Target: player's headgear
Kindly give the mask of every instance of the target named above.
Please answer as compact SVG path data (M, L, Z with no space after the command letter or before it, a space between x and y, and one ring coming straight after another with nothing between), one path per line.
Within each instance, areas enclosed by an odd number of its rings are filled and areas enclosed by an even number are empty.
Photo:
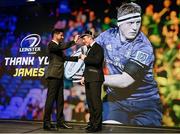
M137 4L132 2L130 3L126 3L121 5L117 10L118 10L117 15L117 24L119 27L122 23L130 21L134 19L138 19L137 18L141 19L141 7Z

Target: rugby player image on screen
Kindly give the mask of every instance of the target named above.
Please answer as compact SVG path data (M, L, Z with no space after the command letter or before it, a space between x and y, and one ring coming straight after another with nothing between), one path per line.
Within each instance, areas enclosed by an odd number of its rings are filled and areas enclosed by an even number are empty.
M103 123L113 123L129 125L152 126L160 126L162 117L162 110L159 93L156 81L154 79L153 73L154 55L152 46L150 42L144 34L140 31L141 25L141 8L137 3L123 3L117 10L117 27L108 29L102 33L96 38L96 42L101 45L104 49L107 72L105 75L104 87L105 87L106 94L103 100Z

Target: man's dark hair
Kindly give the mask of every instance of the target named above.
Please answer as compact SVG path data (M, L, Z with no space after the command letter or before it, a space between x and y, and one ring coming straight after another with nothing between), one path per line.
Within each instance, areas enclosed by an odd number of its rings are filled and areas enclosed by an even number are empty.
M65 30L56 28L52 30L51 35L53 38L54 34L64 33L64 31Z

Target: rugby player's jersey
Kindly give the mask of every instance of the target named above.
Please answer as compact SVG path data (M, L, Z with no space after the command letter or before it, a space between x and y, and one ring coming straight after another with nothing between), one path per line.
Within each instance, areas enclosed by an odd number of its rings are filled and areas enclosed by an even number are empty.
M126 99L140 100L159 99L159 95L156 81L154 80L153 71L153 66L154 58L153 49L151 44L145 35L141 32L140 32L134 40L129 42L122 42L120 38L120 35L119 30L116 26L116 28L112 28L102 33L95 39L97 43L101 45L104 49L105 58L107 70L108 75L118 74L122 74L122 72L124 69L124 67L127 63L130 60L137 64L140 63L144 66L145 76L140 80L140 84L136 84L136 86L131 86L131 89L129 89L125 88L123 92L123 89L113 90L112 88L108 88L107 93L113 93L114 91L122 93L118 95L122 95L128 90L132 90L132 87L134 91L133 91L130 96L129 95Z

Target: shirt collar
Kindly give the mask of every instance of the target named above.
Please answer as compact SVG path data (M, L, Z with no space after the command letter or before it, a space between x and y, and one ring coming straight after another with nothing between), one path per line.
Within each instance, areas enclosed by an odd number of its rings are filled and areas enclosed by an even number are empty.
M52 41L58 45L59 43L57 41L53 40Z
M94 40L89 46L92 47L95 42Z

